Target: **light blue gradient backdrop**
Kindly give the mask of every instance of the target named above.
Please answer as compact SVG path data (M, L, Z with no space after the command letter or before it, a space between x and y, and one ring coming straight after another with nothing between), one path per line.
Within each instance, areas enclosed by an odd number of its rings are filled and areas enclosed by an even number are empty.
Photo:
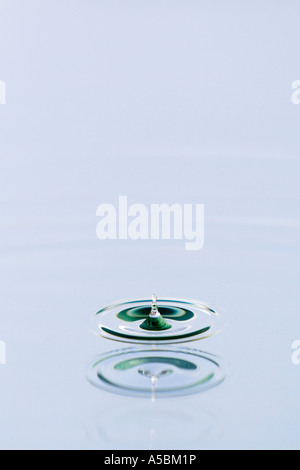
M0 79L7 83L7 105L0 105L0 279L0 339L7 343L7 365L0 367L0 448L299 448L300 368L291 364L291 341L300 338L299 271L300 203L299 173L300 169L300 106L291 104L292 82L300 78L300 2L265 1L73 0L0 0ZM227 382L208 393L168 401L167 410L160 416L167 402L150 402L111 395L93 388L85 379L85 367L96 355L122 345L96 338L90 330L90 318L98 309L115 300L150 295L154 291L159 295L199 298L221 308L228 328L218 336L190 346L219 355L231 365ZM96 207L103 202L117 203L119 195L128 195L128 203L205 203L205 246L201 252L186 252L181 241L101 242L96 238Z

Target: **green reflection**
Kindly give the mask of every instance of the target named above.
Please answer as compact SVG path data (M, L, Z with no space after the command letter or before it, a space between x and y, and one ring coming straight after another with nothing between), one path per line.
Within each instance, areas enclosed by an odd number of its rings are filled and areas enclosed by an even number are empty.
M120 370L127 370L140 365L151 363L156 363L169 364L177 367L183 369L190 370L194 370L198 367L191 362L176 358L161 357L144 357L133 359L129 359L121 362L115 365L113 369Z

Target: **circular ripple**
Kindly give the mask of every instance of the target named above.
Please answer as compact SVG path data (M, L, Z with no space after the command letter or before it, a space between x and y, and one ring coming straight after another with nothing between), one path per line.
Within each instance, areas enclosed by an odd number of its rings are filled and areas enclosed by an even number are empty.
M100 336L124 342L137 343L151 342L161 344L185 342L200 339L206 338L213 335L216 331L216 322L218 315L216 311L198 301L185 300L181 299L162 299L158 301L158 308L163 317L171 327L168 330L156 331L145 330L140 327L149 314L151 309L151 300L149 299L128 301L111 305L100 310L95 316L96 322L96 331Z
M93 421L86 426L86 433L92 441L102 449L116 449L116 443L123 448L130 448L134 442L135 449L174 449L179 442L182 449L197 449L216 441L222 434L222 429L218 419L210 410L201 408L201 402L195 407L190 407L190 400L182 400L179 408L177 400L136 400L127 400L126 405L111 407L100 406L94 410Z
M221 383L225 377L224 367L219 358L208 353L189 348L173 349L160 348L156 349L127 348L110 352L99 357L90 366L87 373L87 378L96 387L115 393L140 397L150 397L154 398L186 395L210 389Z

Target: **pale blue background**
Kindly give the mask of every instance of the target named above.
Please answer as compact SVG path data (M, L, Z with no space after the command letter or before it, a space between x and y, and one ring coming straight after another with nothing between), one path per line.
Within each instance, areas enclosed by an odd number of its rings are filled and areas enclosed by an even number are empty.
M0 339L7 343L7 366L0 366L0 448L173 448L299 448L300 368L291 364L291 342L300 338L299 276L300 194L299 183L300 161L300 107L291 103L291 83L300 78L300 5L298 1L168 0L0 0L0 79L7 83L7 105L0 105L0 255ZM160 416L166 401L156 403L111 395L93 388L85 379L86 366L96 355L121 345L94 337L90 329L90 317L99 308L117 299L149 296L154 291L159 295L200 298L221 309L228 327L220 336L191 345L219 355L230 364L229 378L222 386L204 394L168 400L166 411ZM96 239L96 207L103 202L117 203L119 195L127 195L130 203L205 203L205 248L200 252L185 252L183 241L101 242Z

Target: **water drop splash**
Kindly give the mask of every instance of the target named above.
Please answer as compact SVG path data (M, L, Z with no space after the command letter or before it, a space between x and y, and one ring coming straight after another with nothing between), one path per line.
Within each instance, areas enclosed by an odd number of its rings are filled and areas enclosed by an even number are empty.
M216 333L219 329L219 315L215 310L199 301L171 298L163 298L159 300L159 306L158 308L156 295L152 295L152 299L142 299L125 301L111 305L100 310L95 316L95 330L99 336L124 342L131 343L142 343L167 344L184 342L207 338Z
M152 294L152 303L150 315L153 318L157 317L161 314L158 312L157 301L157 296L154 294Z
M157 305L157 296L153 294L152 297L152 301L151 310L148 317L147 317L145 321L140 324L140 328L146 330L155 331L159 331L166 330L172 327L169 323L168 324L159 311Z

